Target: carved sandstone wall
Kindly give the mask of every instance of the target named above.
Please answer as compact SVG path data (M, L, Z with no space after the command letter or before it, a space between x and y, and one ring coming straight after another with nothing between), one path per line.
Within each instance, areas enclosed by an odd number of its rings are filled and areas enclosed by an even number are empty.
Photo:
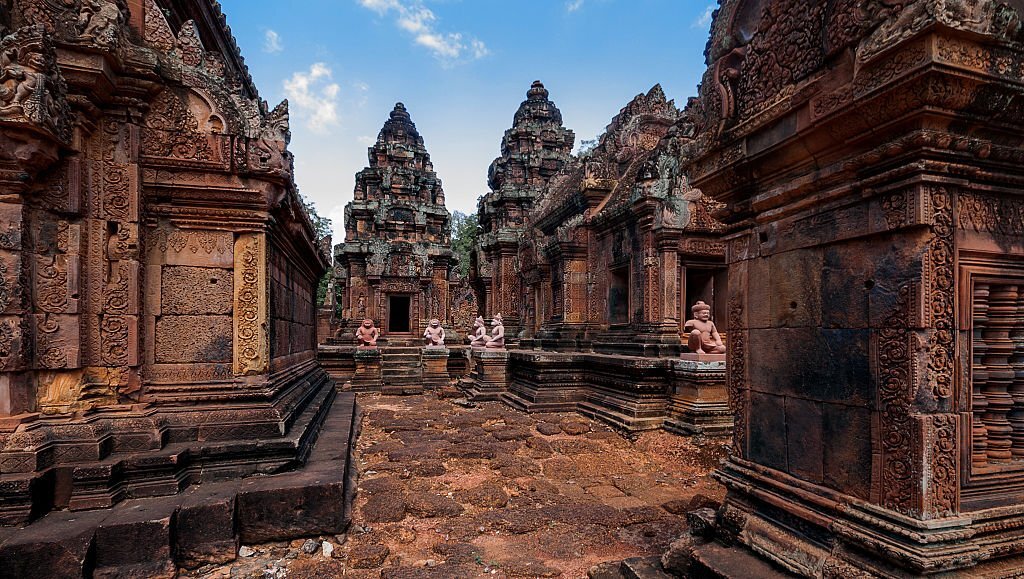
M2 490L2 521L19 523L48 504L75 508L107 505L132 494L141 483L161 494L200 479L199 466L217 468L218 459L202 455L205 441L224 441L227 473L244 474L287 464L294 456L234 450L229 441L283 436L298 413L329 402L324 374L315 366L314 294L326 262L315 246L312 228L300 205L292 177L287 102L271 111L258 97L216 2L16 0L0 14L0 295L0 475L18 481ZM157 453L151 473L135 472L119 460L141 452ZM101 462L106 466L87 475L71 468ZM185 445L173 453L166 444Z
M727 206L730 344L727 377L736 422L734 454L717 476L731 489L720 516L721 534L802 575L828 577L921 575L978 565L971 573L1001 576L1016 564L986 561L1024 551L1017 534L1024 467L1020 460L1019 331L1019 285L1024 229L1016 218L1021 207L1024 52L1020 2L939 0L806 2L783 0L724 0L714 18L701 94L686 110L698 132L685 167L694 185Z

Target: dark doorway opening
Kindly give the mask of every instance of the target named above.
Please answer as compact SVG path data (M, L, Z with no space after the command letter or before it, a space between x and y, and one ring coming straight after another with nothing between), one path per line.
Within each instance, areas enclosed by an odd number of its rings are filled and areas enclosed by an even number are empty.
M387 330L391 333L410 333L410 305L411 299L409 295L401 296L391 295L389 301Z
M629 267L622 267L620 268L611 270L609 282L608 293L609 324L629 324Z

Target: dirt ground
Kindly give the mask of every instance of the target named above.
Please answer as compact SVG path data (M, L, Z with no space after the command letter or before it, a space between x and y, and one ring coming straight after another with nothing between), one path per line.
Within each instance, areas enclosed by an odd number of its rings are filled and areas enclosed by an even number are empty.
M663 553L671 542L686 531L685 512L722 498L724 490L708 475L727 451L726 440L676 436L658 431L627 437L576 414L524 414L499 403L483 403L469 409L431 395L409 397L361 396L364 417L355 459L360 473L352 527L345 536L243 548L245 556L224 567L199 570L189 576L211 578L291 578L346 577L361 578L550 577L581 578L596 563Z

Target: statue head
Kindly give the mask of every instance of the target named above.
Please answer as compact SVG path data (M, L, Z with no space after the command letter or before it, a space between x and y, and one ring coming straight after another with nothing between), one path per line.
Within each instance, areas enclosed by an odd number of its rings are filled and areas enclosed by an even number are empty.
M697 301L691 309L693 314L695 318L703 321L707 321L710 317L711 307L703 301Z
M501 313L497 313L493 318L493 325L503 325L503 320L502 315Z
M373 327L374 323L372 319L364 319L362 323L362 327L369 329Z
M478 316L474 322L474 327L483 327L486 325L482 316Z
M440 320L435 318L435 319L430 320L430 326L434 328L436 328L440 326Z

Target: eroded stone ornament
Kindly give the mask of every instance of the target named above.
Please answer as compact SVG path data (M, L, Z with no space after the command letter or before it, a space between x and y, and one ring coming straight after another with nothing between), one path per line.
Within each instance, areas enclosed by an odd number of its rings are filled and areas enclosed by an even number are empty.
M427 347L444 348L445 333L440 321L436 318L431 320L425 331L423 336L427 342Z
M502 314L498 313L494 317L492 321L492 328L491 335L487 340L485 346L486 348L495 349L503 349L505 345L504 337L505 333L503 323Z
M356 338L360 347L365 348L376 348L379 334L378 328L376 328L372 319L364 319L361 325L356 332Z
M688 346L691 352L702 354L724 354L727 350L714 323L710 319L710 313L711 307L703 301L698 301L692 308L694 318L685 323L684 330L689 333Z
M476 348L485 347L488 341L485 324L483 317L478 316L474 322L474 325L471 336L471 346Z

